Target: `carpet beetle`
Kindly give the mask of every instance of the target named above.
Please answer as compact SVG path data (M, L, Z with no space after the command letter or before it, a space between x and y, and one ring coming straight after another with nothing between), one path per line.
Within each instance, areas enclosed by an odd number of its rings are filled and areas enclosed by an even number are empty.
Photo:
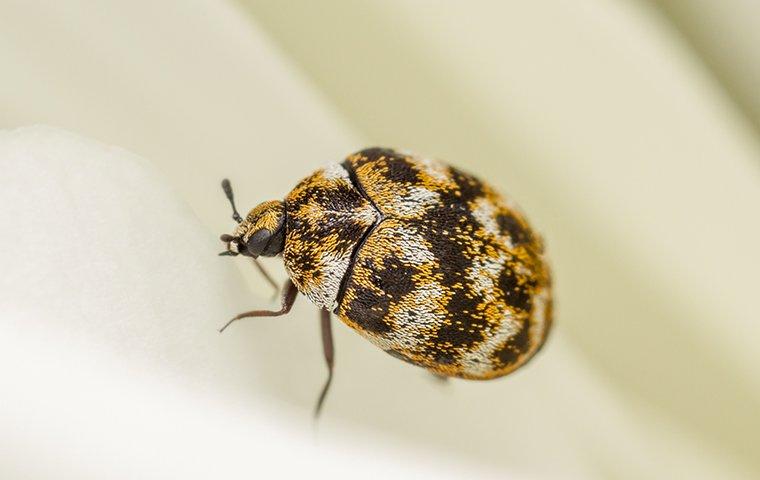
M287 314L299 292L320 308L323 344L329 375L316 407L318 413L332 378L333 355L330 312L375 345L395 357L424 368L439 376L481 380L504 376L526 363L543 346L552 322L551 280L541 241L516 206L483 181L441 162L386 148L369 148L350 155L345 161L328 165L300 182L282 201L268 201L254 208L244 219L237 213L228 180L222 183L238 223L232 234L220 236L228 248L220 255L282 256L289 278L285 285L282 306L278 311L257 310L240 314L225 324L247 317L276 316Z

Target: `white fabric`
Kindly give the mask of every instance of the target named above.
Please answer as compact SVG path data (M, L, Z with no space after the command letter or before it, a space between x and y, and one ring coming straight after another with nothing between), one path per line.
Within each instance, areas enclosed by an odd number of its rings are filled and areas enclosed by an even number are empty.
M729 93L658 11L634 2L584 0L577 2L467 2L442 8L439 2L280 2L130 1L100 6L76 1L0 3L0 127L13 128L38 122L61 126L80 135L39 127L0 134L0 379L0 476L4 478L133 478L290 473L392 476L481 474L514 478L753 478L760 469L756 453L760 375L756 343L760 330L753 304L760 242L757 132L733 103L752 89ZM336 380L313 443L310 409L324 377L315 310L301 298L288 319L249 320L218 336L215 329L234 312L270 304L268 286L241 259L218 258L218 235L233 227L218 181L230 176L242 211L262 200L280 198L312 169L371 143L406 148L443 158L485 177L516 198L546 237L557 281L557 328L545 350L527 369L497 382L436 384L419 371L381 353L342 325L336 324ZM89 138L126 148L142 159ZM745 70L733 63L734 79ZM730 24L727 6L720 24ZM267 263L283 279L281 266Z

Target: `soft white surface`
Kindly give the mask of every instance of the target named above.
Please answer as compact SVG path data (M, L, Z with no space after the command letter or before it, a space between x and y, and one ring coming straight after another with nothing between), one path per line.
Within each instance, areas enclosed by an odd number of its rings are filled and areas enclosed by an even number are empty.
M121 149L103 146L54 129L38 127L0 133L0 145L2 224L12 227L0 242L2 325L0 370L4 383L0 468L23 476L44 477L65 472L74 478L115 476L124 478L185 475L198 478L222 468L227 471L307 472L324 464L348 476L353 472L340 448L318 449L309 445L309 408L324 373L318 351L313 309L298 308L291 318L244 322L220 336L215 330L221 321L246 305L243 281L228 259L213 255L220 246L147 164ZM490 461L475 467L485 473L496 466L534 478L560 473L563 478L586 478L607 462L625 462L629 472L663 471L663 457L615 398L578 363L560 335L528 374L515 375L509 382L454 382L444 387L410 366L396 362L364 342L343 342L347 329L338 324L338 377L323 421L328 428L335 415L357 424L389 428L402 436L418 463L431 455L420 451L440 450ZM421 468L391 457L386 446L356 452L360 459L380 452L384 469L399 469L408 475ZM300 405L296 426L264 399ZM450 460L439 458L420 473L451 474ZM671 448L666 457L671 461L686 453ZM710 477L702 464L692 475Z

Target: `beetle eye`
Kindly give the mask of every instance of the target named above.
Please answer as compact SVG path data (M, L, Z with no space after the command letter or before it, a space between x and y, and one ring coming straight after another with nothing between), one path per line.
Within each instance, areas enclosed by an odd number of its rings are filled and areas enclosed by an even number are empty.
M271 232L267 229L261 229L254 233L248 240L245 246L248 252L251 256L258 257L264 250L269 242L271 238Z

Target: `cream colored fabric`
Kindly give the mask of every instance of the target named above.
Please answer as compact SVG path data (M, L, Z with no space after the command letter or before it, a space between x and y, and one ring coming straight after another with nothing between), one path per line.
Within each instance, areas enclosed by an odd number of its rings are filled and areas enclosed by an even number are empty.
M292 2L130 1L96 5L77 0L69 2L0 2L0 126L7 128L36 123L55 125L134 152L162 171L166 182L149 177L157 196L189 205L201 222L165 212L164 221L212 239L233 226L217 183L224 175L232 178L241 208L282 195L315 167L371 143L402 147L445 159L483 176L517 199L546 238L557 282L557 328L545 351L525 370L497 382L434 384L422 373L383 354L341 325L336 325L337 377L317 434L326 444L320 451L304 446L299 453L348 470L341 446L353 442L361 459L379 453L378 468L421 468L431 476L457 468L508 478L753 478L760 469L756 452L760 423L759 322L752 301L758 290L760 178L758 132L749 119L751 91L739 92L677 28L678 12L665 15L648 3L595 0L568 2ZM246 427L229 435L250 445L250 463L286 457L288 437L299 445L313 435L308 413L323 377L315 312L303 300L289 319L254 321L224 333L233 355L215 349L205 358L218 370L236 370L228 390L208 375L193 389L179 387L195 379L196 350L159 340L150 320L128 309L118 313L148 361L131 367L148 379L129 383L142 406L155 410L198 400L200 391L221 388L207 407L221 416L193 427L223 436L228 424L240 421ZM0 468L20 475L28 458L77 478L114 473L122 438L135 436L134 472L149 471L164 460L145 453L160 449L171 460L188 455L207 468L226 461L221 450L179 442L192 411L181 409L172 417L148 416L167 436L152 437L139 428L97 429L113 412L86 413L82 405L59 411L52 400L13 410L13 427L0 430L0 443L14 446L13 454L0 454ZM212 328L225 318L185 323L172 314L158 317L189 335L186 347L220 341ZM6 346L36 344L39 330L28 330L18 316L2 315ZM229 308L207 307L226 318L231 310L266 305L269 292L259 277L246 272L253 293ZM208 272L205 260L189 271L235 289L241 282L236 271ZM98 328L86 341L87 348L123 349L109 328ZM31 348L28 359L17 349L5 349L9 364L44 365L45 353ZM4 261L14 261L7 249L25 248L12 223L4 225ZM38 417L50 423L54 436L23 435L23 425ZM233 406L274 412L266 423L224 412ZM161 372L182 372L164 382L161 395L142 395ZM67 351L65 341L54 350L75 368L88 351ZM286 435L263 454L256 448L269 440L250 432L279 431ZM748 54L731 56L726 64L741 80ZM107 462L87 462L87 451L97 437ZM2 194L24 206L12 178L5 177ZM134 224L150 238L175 239L137 219ZM130 249L145 279L155 262ZM105 367L95 378L122 380L119 368ZM187 300L216 306L221 292ZM151 305L157 297L150 291L136 298L135 305ZM8 389L23 401L23 374ZM98 392L98 383L83 379L76 385ZM259 349L252 361L245 361L248 349ZM720 24L732 24L728 7ZM203 255L201 247L186 250L188 255Z

